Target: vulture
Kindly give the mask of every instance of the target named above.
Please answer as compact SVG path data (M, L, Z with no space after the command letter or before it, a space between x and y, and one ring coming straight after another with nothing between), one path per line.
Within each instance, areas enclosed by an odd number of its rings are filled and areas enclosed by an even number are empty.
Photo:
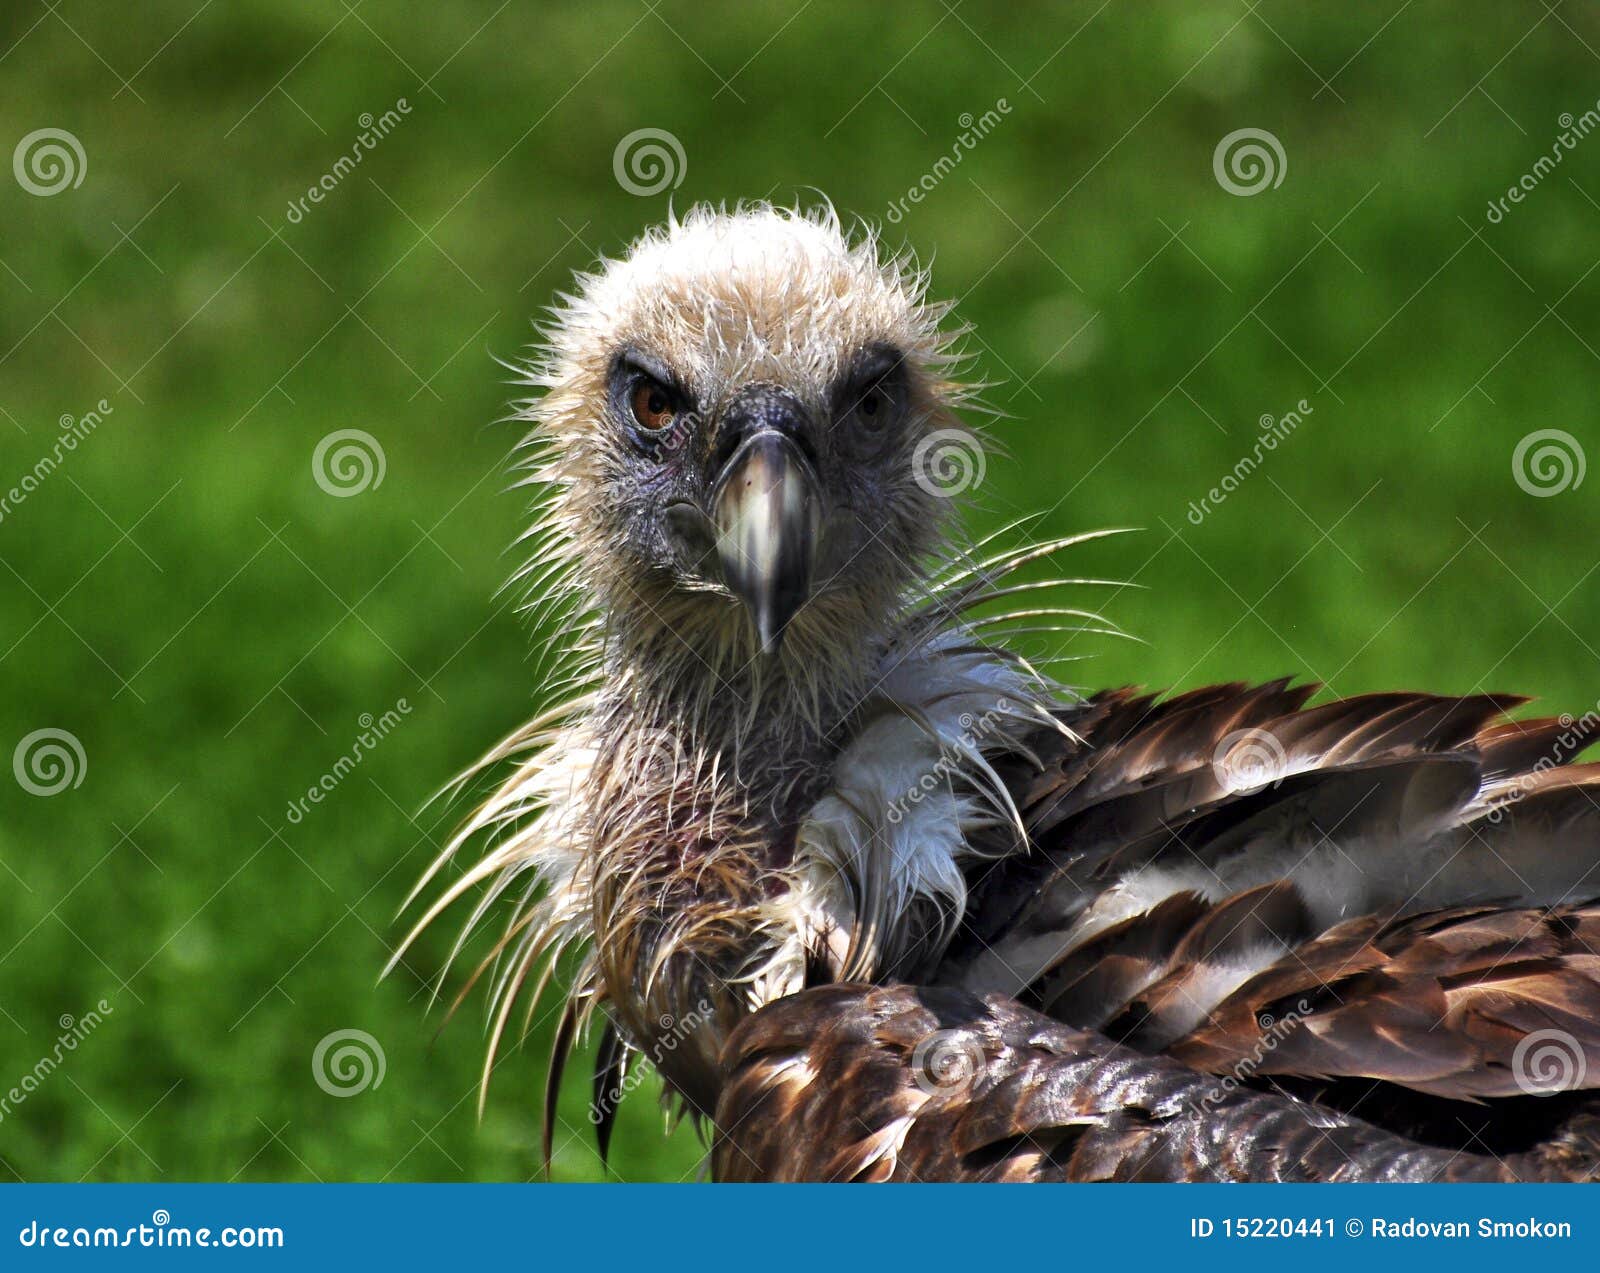
M525 365L523 479L538 492L517 583L555 640L540 690L550 706L487 753L490 793L411 894L431 894L405 944L451 908L467 912L451 956L490 945L455 999L487 986L490 1075L500 1042L561 987L545 1101L545 1161L566 1056L598 1031L591 1116L604 1154L618 1100L653 1066L674 1109L702 1126L714 1178L729 1181L1480 1181L1589 1179L1600 1157L1600 765L1576 763L1600 717L1517 718L1520 697L1395 692L1316 702L1314 685L1227 683L1175 694L1070 689L1018 651L1018 632L1104 626L1091 611L1063 603L1062 581L1028 582L1018 572L1087 538L1034 541L1027 520L982 540L961 531L965 479L982 454L951 308L928 299L926 273L832 211L759 204L694 208L645 234L560 295Z

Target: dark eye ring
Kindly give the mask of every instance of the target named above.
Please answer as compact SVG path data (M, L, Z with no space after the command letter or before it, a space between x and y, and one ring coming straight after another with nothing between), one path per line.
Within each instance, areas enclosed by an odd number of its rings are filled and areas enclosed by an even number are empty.
M632 417L640 428L651 434L659 433L671 426L677 414L670 392L654 379L644 377L639 380L631 391L629 400Z

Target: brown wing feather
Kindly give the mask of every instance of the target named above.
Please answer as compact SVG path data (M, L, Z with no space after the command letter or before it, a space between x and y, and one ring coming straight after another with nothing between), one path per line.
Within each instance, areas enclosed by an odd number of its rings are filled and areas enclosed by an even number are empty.
M712 1165L719 1179L737 1181L1037 1181L1514 1180L1582 1178L1590 1161L1572 1141L1581 1128L1550 1149L1498 1159L1425 1147L1353 1118L1297 1099L1225 1086L1169 1058L1146 1056L1091 1033L1071 1029L1002 997L979 998L946 988L838 986L815 989L775 1002L746 1020L728 1040Z
M1297 949L1294 956L1252 980L1214 1009L1207 1023L1168 1048L1171 1054L1197 1067L1225 1072L1253 1057L1258 1074L1372 1077L1452 1099L1511 1097L1561 1083L1570 1088L1600 1086L1600 929L1600 907L1593 904L1549 910L1470 910L1429 915L1389 926L1362 920ZM1517 1050L1538 1031L1556 1031L1543 1057Z
M1600 1087L1600 910L1589 899L1600 896L1600 765L1569 764L1600 729L1600 717L1508 721L1503 714L1524 700L1502 696L1371 695L1304 708L1309 688L1220 686L1160 701L1121 690L1095 697L1065 717L1085 745L1040 740L1042 766L1013 780L1035 850L974 871L968 925L934 979L978 993L1008 993L1070 1025L1098 1029L1148 1054L1164 1050L1187 1064L1261 1089L1277 1082L1357 1109L1376 1083L1400 1094L1391 1101L1372 1099L1367 1111L1445 1136L1468 1101L1506 1109L1503 1121L1552 1129ZM1258 730L1281 760L1267 785L1236 791L1218 758L1238 730ZM1537 1120L1515 1113L1539 1083L1538 1065L1572 1097Z

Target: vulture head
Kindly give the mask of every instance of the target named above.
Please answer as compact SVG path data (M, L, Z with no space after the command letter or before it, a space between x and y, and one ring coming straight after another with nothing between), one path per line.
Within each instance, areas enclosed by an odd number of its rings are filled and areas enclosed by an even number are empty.
M543 394L529 409L541 426L541 475L554 491L548 524L569 540L575 576L619 639L662 676L681 677L697 690L712 670L736 684L822 683L857 676L860 651L881 642L946 529L951 503L914 471L918 444L952 421L963 392L951 378L950 338L939 326L944 308L924 303L924 279L903 260L882 260L872 239L848 243L833 213L806 215L757 206L728 214L699 209L640 239L626 255L585 276L557 310L533 379Z

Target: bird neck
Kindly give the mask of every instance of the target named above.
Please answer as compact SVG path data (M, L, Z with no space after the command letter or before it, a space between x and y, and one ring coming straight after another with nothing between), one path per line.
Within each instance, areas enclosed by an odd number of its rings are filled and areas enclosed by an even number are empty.
M637 634L612 649L595 726L597 764L583 796L591 846L593 950L599 983L625 1036L646 1054L690 1107L709 1113L722 1041L752 1005L769 997L761 972L790 935L773 924L774 903L786 894L798 825L830 781L834 759L850 732L850 717L873 681L861 648L819 676L788 661L654 658Z
M843 643L827 655L810 648L763 655L743 647L699 650L684 644L677 633L663 633L655 643L619 642L610 651L609 733L652 736L695 767L719 774L748 803L750 815L774 831L791 824L798 804L814 799L850 729L851 720L873 685L882 643L869 639Z

